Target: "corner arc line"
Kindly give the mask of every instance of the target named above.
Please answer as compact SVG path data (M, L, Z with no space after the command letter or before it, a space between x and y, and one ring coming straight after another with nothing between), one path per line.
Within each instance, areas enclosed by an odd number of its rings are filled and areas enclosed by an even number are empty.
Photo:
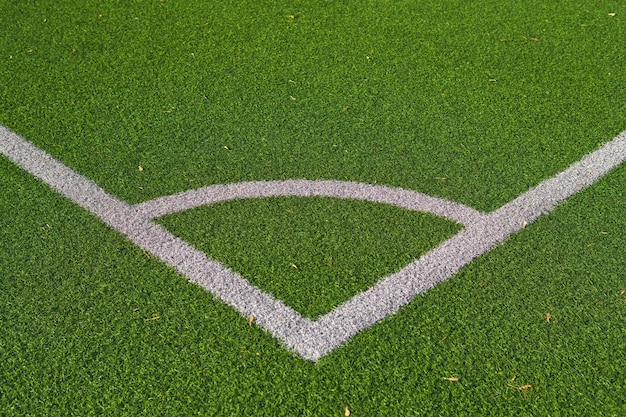
M361 200L386 204L414 211L426 212L449 219L465 226L474 224L482 219L485 214L468 206L452 201L427 195L416 191L371 184L333 180L315 180L298 179L279 181L257 181L212 185L150 200L132 206L138 213L146 218L151 219L205 205L209 205L229 200L289 196L306 197L317 196Z

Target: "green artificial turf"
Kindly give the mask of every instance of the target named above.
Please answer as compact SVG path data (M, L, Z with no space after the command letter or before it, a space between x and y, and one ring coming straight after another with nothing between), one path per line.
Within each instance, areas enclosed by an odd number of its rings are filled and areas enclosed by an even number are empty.
M202 185L257 179L320 178L376 182L412 189L458 201L482 210L493 210L611 138L626 125L623 53L623 2L563 2L525 1L516 5L493 1L362 1L337 4L322 2L272 4L264 1L188 2L150 0L131 2L2 3L3 38L0 65L0 120L28 137L117 196L136 202Z
M624 167L617 170L593 188L575 196L550 216L541 219L385 321L357 335L351 342L312 365L285 350L271 337L232 310L142 252L81 209L3 160L0 178L2 225L1 231L0 358L2 362L0 407L7 415L159 415L342 415L347 404L354 415L386 414L391 415L621 415L626 407L625 338L626 302L624 273Z
M348 180L402 187L453 200L484 211L493 210L577 160L626 128L626 5L621 1L526 1L383 0L287 2L250 1L214 2L162 0L0 2L0 121L129 204L206 185L253 180L306 178ZM626 170L623 166L462 269L459 273L314 363L301 359L256 325L131 243L0 156L0 415L45 415L198 415L343 416L347 406L353 416L570 416L626 415L626 199ZM163 221L217 258L274 291L285 291L293 305L314 317L453 233L454 225L420 214L366 202L287 198L225 203L173 215ZM366 281L347 281L325 273L325 249L340 243L346 270L368 264ZM302 294L326 282L339 283L322 303L305 307ZM308 272L305 289L293 289L266 271L274 265L287 276ZM289 242L303 243L307 258L281 261ZM288 204L307 214L296 224L284 218ZM208 240L211 223L219 220L217 241ZM282 246L258 238L264 227ZM242 257L268 258L254 264Z
M253 284L268 291L302 314L314 319L374 284L383 277L399 270L461 229L460 225L433 215L376 203L316 197L304 198L288 197L227 202L174 214L160 219L161 224L214 259L240 273Z

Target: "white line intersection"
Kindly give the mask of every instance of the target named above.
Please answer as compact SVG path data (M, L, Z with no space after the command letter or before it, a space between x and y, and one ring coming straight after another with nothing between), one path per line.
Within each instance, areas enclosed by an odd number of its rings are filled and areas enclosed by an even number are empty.
M192 281L200 285L246 316L254 316L256 322L305 359L316 361L361 331L397 311L416 296L455 274L461 268L540 216L549 212L561 202L599 179L626 159L626 131L564 170L491 213L485 214L464 205L407 190L352 182L299 180L251 182L210 186L156 199L131 206L109 194L92 181L82 176L0 124L0 152L29 173L42 180L56 191L90 211L141 248L156 256ZM241 276L208 257L151 220L162 215L231 199L271 197L269 196L323 196L364 200L394 205L411 210L429 212L463 224L461 231L401 270L383 278L379 282L314 321L307 319L271 295L252 285Z

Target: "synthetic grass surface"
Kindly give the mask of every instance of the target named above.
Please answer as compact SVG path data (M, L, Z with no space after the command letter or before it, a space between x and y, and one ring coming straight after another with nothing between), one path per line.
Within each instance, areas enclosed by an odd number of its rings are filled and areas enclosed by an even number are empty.
M273 4L265 1L211 2L139 1L129 2L35 2L24 4L4 1L1 6L4 36L0 64L0 120L121 198L136 202L202 185L256 179L319 178L375 182L412 189L458 201L482 210L495 209L622 131L626 123L623 53L624 3L522 1L516 5L501 2L359 1L340 4L325 2Z
M461 226L450 221L430 214L415 212L383 204L316 197L303 198L289 197L228 202L162 217L159 222L171 231L204 252L210 257L232 268L255 285L269 292L302 314L314 319L374 284L383 277L399 270L460 230Z
M620 415L626 406L625 337L626 304L624 272L624 167L617 170L594 187L574 197L552 215L540 220L388 319L355 337L349 344L312 365L279 347L275 340L230 309L121 238L97 220L4 160L1 179L2 203L1 359L3 364L0 402L3 412L10 415L163 414L186 415L342 415L347 404L354 415L377 413L396 415L574 415L587 414Z
M130 204L204 185L251 180L300 178L363 181L413 189L485 210L494 209L569 165L626 127L625 5L621 2L357 1L344 3L178 2L165 0L122 2L0 2L0 121ZM625 280L626 172L623 167L464 268L461 272L313 365L291 354L265 332L120 237L83 210L60 197L2 158L0 169L0 413L11 415L344 415L346 405L353 415L619 415L626 414ZM366 210L344 201L344 216L358 218ZM256 242L243 238L236 249L241 252ZM402 266L403 257L394 255L385 264ZM348 253L360 250L355 241L344 248ZM234 224L236 210L223 219ZM221 242L238 242L234 233ZM302 232L315 237L313 226ZM405 232L392 224L391 233Z

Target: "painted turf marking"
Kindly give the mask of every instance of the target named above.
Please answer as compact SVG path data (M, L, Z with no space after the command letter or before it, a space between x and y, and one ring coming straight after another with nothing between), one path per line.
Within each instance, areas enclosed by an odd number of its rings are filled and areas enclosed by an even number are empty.
M403 189L349 182L300 180L257 182L210 186L157 199L131 206L107 193L100 187L9 130L0 125L0 151L12 161L47 184L56 191L90 211L141 248L156 256L233 307L245 316L254 316L256 322L305 359L316 361L364 329L394 313L416 296L455 274L461 268L540 216L549 212L558 204L577 192L592 184L626 159L626 131L550 179L546 180L495 211L485 214L464 205ZM239 198L287 196L325 196L381 202L412 210L429 212L457 221L465 226L459 233L399 271L384 278L371 288L360 293L315 321L309 320L269 294L252 285L241 276L208 257L151 220L156 217L202 205Z

